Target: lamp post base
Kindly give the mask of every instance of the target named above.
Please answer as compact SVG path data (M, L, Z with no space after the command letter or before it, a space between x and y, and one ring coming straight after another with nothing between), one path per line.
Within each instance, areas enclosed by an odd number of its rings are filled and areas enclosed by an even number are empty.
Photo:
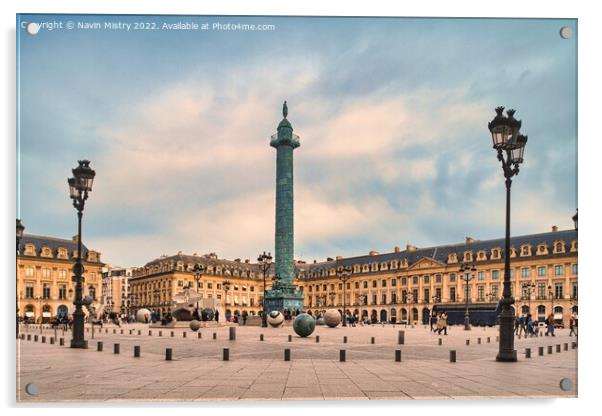
M85 340L76 340L72 339L70 345L71 348L79 348L84 349L87 347L86 344Z
M495 361L502 362L517 362L517 353L514 347L514 322L515 318L512 309L502 310L500 315L499 342L499 351Z
M465 316L464 323L464 330L471 330L471 328L470 321L468 316Z

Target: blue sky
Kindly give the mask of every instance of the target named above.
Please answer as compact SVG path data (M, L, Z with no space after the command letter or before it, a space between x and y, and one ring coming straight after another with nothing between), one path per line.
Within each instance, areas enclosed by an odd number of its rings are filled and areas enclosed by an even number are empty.
M30 233L66 237L76 233L76 216L68 198L66 180L78 159L89 158L98 175L84 215L84 241L110 263L136 267L162 254L216 252L224 258L256 258L259 251L273 251L274 221L275 152L268 142L281 118L282 100L289 102L289 118L302 143L295 153L295 257L309 261L337 255L354 256L373 250L386 252L408 243L423 246L460 242L466 236L484 239L504 236L504 188L502 172L491 145L487 124L499 104L515 108L529 140L520 174L513 181L512 234L524 234L571 227L577 193L576 35L566 41L558 35L562 25L577 29L575 20L245 17L25 16L22 21L205 22L275 24L275 32L203 31L123 31L41 30L35 37L19 30L19 166L18 213Z

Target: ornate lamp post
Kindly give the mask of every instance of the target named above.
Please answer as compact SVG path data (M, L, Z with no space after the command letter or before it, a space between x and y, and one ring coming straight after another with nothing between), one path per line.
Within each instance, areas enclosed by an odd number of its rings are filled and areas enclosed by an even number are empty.
M531 308L531 295L532 291L534 291L537 285L533 282L529 283L526 282L522 284L523 294L526 292L526 294L528 301L528 306L529 314L531 314L532 313Z
M20 253L20 248L19 250L21 240L23 236L24 230L25 228L20 219L16 219L16 252L17 258ZM19 337L19 310L18 281L19 283L18 274L18 270L17 268L16 279L16 285L15 289L16 295L16 336Z
M575 230L578 230L578 213L576 209L576 212L574 216L573 215L572 219L574 223L574 226Z
M82 263L82 219L85 202L88 197L88 193L92 191L92 186L95 175L95 171L90 168L90 161L86 160L78 161L79 166L72 170L74 177L68 179L70 192L70 196L73 201L73 205L77 211L78 221L77 256L73 269L74 274L73 279L75 283L75 298L74 300L75 310L73 314L73 337L71 341L71 348L85 348L84 331L84 313L82 307L84 305L82 293L83 275L85 270Z
M501 162L506 186L506 225L504 257L505 261L503 295L501 301L499 350L496 360L506 362L517 362L517 354L514 348L514 312L511 306L514 302L511 291L510 274L510 191L512 182L511 178L519 173L519 166L523 161L524 150L527 142L527 136L520 135L521 121L514 119L515 110L507 110L506 116L503 115L504 107L496 107L496 116L488 125L493 143L493 147L497 152L497 158Z
M350 266L343 267L337 268L337 276L339 280L343 283L343 307L342 322L342 326L347 326L346 323L347 319L346 318L346 283L351 277L351 272L352 270Z
M476 272L476 268L474 264L470 263L462 263L459 271L462 276L462 280L464 280L465 290L465 305L464 326L464 330L471 330L470 322L469 309L469 303L470 299L469 292L469 283L474 277L474 273Z
M205 266L201 264L195 264L194 268L193 269L193 274L196 284L196 291L198 295L199 289L200 281L202 278L202 274L205 270ZM197 299L196 306L196 307L198 311L199 304L198 297Z
M262 317L262 327L267 327L267 313L265 309L266 301L265 303L266 295L266 280L267 274L271 265L272 258L271 253L267 253L267 255L265 251L257 257L258 262L263 274L263 278Z

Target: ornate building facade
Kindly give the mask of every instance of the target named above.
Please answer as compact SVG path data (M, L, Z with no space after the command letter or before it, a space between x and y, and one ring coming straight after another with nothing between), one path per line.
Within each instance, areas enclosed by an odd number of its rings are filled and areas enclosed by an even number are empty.
M158 312L162 315L168 312L173 312L172 301L174 295L188 287L194 289L205 299L213 299L222 317L233 315L241 315L245 311L250 315L257 315L262 308L263 296L263 275L257 264L253 264L248 261L218 259L217 254L197 255L185 255L181 253L171 256L163 256L148 263L144 266L133 270L130 280L130 292L134 309L145 308ZM197 283L193 269L195 265L200 265L204 268Z
M306 265L298 264L300 280L303 285L306 310L314 314L331 307L343 309L343 283L337 278L337 269L351 266L352 276L346 283L346 309L352 314L357 313L360 318L381 322L405 321L426 322L434 305L439 304L465 304L466 282L459 268L463 262L476 266L468 283L468 296L470 304L495 304L502 295L504 275L503 239L482 241L466 238L465 243L424 248L419 248L409 245L403 251L396 247L393 253L381 254L372 251L366 256L332 259L328 261ZM578 279L577 267L578 259L577 230L558 231L555 226L552 232L514 237L511 240L511 280L516 314L531 313L534 319L543 319L553 310L555 320L567 323L571 313L577 311Z
M72 280L73 273L72 268L77 256L77 236L71 240L25 234L20 242L17 257L17 303L18 313L20 317L32 319L38 322L42 319L46 321L72 312L75 286ZM100 259L100 253L89 249L83 244L82 262L85 269L84 278L83 295L91 297L98 302L101 292L101 271L103 264Z

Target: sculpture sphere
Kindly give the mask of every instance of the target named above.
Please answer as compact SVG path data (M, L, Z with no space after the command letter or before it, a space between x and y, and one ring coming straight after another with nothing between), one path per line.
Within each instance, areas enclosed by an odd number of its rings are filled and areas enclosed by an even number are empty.
M335 309L329 309L325 312L324 317L324 321L326 325L332 328L333 328L339 325L341 321L341 315L339 311Z
M189 325L189 326L191 330L196 332L197 331L200 329L201 323L197 320L192 320Z
M214 319L214 310L210 308L206 308L201 311L202 316L203 320L205 320L210 321Z
M151 314L150 310L143 308L139 309L136 313L136 318L137 322L146 323L150 323L151 319Z
M267 321L271 326L275 328L280 326L282 325L284 321L284 317L282 313L278 311L272 311L268 314L267 319Z
M314 332L316 324L316 320L310 315L306 313L303 313L296 316L293 322L293 328L295 332L301 337L306 337L310 335Z

